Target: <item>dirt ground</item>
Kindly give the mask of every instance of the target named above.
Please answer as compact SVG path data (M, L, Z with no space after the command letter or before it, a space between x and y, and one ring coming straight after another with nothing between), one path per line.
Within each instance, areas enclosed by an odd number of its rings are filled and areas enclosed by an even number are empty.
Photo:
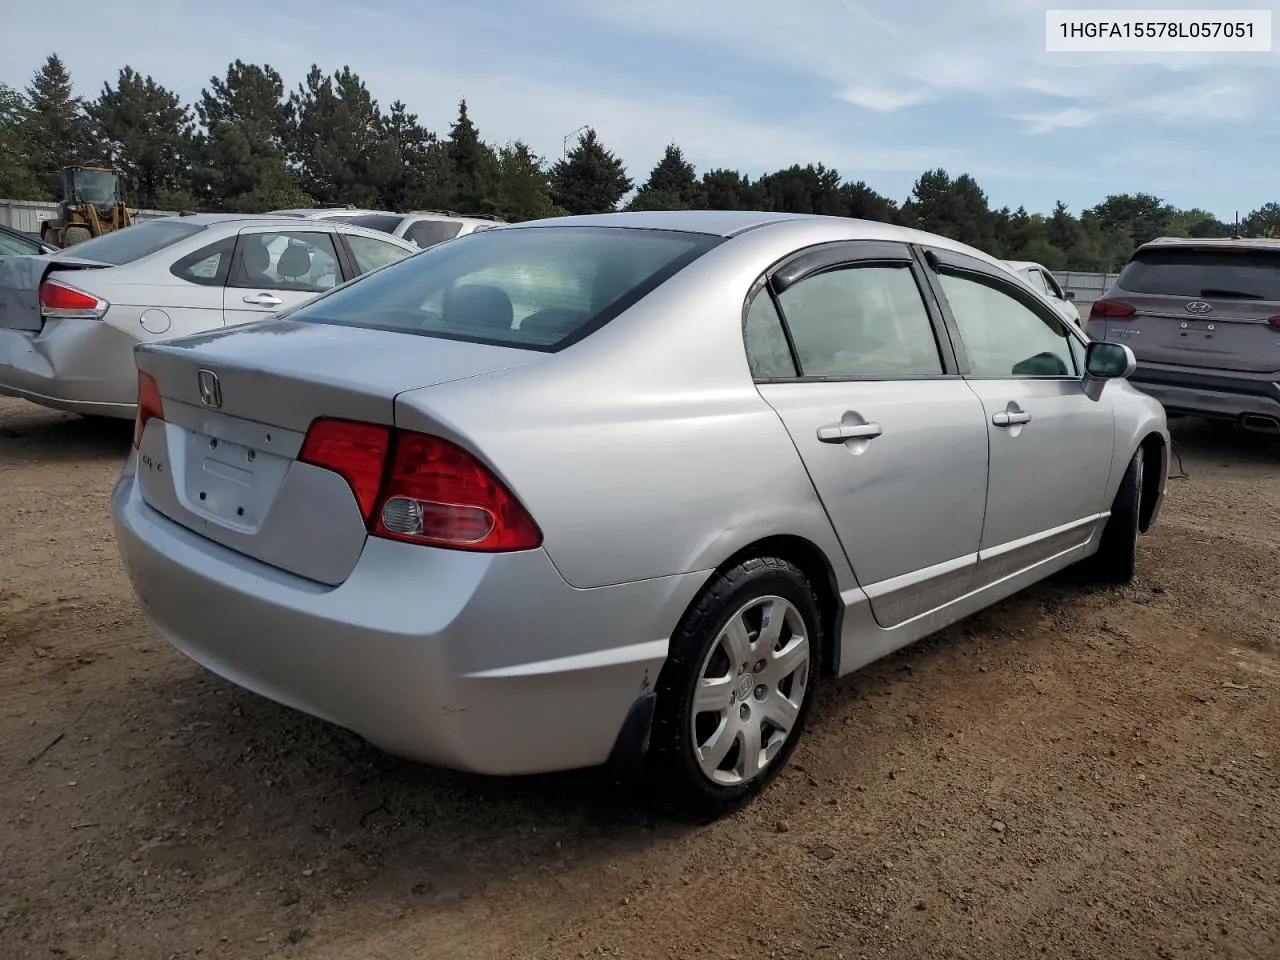
M1186 421L1175 429L1186 478L1173 480L1159 529L1142 542L1139 580L1121 591L1092 591L1061 581L1039 587L826 689L795 763L757 804L732 819L698 830L663 820L592 773L498 782L393 760L348 734L243 692L196 667L158 639L139 616L117 559L107 512L107 496L129 444L129 424L94 423L0 398L0 956L8 958L313 958L361 960L607 957L658 958L1280 958L1280 441Z

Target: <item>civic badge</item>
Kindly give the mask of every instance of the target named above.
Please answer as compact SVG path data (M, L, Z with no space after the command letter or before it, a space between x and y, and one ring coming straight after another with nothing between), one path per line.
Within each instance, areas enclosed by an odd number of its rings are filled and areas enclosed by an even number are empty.
M1198 300L1189 302L1185 306L1185 310L1189 313L1200 315L1209 314L1212 310L1212 306L1204 301Z
M200 369L198 373L198 384L200 397L203 404L211 408L220 408L222 401L220 382L217 374L210 370Z

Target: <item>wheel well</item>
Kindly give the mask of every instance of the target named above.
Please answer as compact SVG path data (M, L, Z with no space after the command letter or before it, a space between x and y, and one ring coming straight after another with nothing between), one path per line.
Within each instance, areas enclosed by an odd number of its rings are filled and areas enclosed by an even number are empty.
M1166 453L1164 438L1155 432L1144 437L1140 445L1144 455L1143 485L1140 496L1139 521L1139 528L1143 533L1149 529L1160 487L1163 470L1161 466ZM1157 469L1150 469L1153 464Z
M746 560L756 557L772 556L792 563L805 575L817 597L824 641L820 656L820 667L822 676L834 676L837 670L839 646L837 632L839 626L840 596L833 571L822 550L810 541L801 537L789 535L780 535L762 539L741 548L723 562L715 571L715 576Z

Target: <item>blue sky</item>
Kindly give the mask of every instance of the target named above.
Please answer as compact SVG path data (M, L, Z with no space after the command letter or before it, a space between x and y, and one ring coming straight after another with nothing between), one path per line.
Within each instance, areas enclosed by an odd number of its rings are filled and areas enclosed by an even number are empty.
M47 53L55 50L66 60L81 95L94 96L122 65L115 51L126 50L129 64L191 99L234 58L271 64L295 87L313 61L329 72L345 64L361 75L381 104L403 99L429 128L444 132L464 95L483 137L492 142L521 138L546 157L560 156L564 134L590 123L640 183L669 142L677 142L699 169L725 165L755 175L793 163L823 162L901 202L922 170L937 167L974 174L995 205L1047 211L1061 198L1076 212L1115 192L1149 191L1183 207L1202 206L1227 219L1280 197L1275 167L1280 117L1274 98L1279 53L1130 55L1045 53L1043 0L652 0L371 0L345 7L302 0L191 2L184 0L116 0L109 4L11 4L5 13L5 49L0 82L24 86ZM1243 4L1162 0L1160 7L1231 9ZM1097 0L1087 3L1053 2L1054 8L1133 8Z

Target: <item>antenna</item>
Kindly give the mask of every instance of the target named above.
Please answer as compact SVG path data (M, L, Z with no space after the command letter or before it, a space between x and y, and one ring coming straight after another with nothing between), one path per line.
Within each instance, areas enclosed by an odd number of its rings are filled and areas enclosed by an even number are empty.
M1241 239L1239 215L1238 210L1235 213L1235 222L1233 232L1233 239Z

